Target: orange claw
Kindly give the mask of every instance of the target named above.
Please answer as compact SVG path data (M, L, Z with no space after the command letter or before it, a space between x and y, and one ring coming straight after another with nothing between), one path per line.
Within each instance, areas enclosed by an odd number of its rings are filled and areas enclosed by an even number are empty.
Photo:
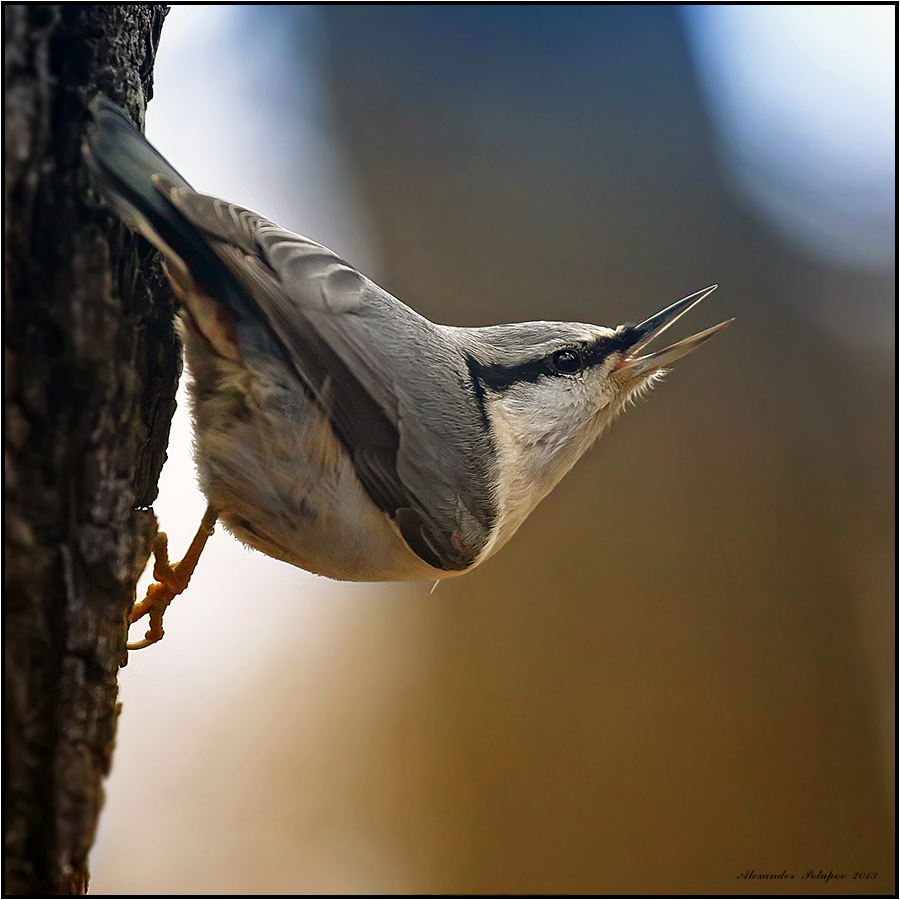
M154 562L153 575L157 581L149 587L145 599L134 605L129 620L130 625L147 615L149 616L149 626L142 640L127 644L127 650L142 649L162 639L164 632L162 623L164 613L170 602L187 587L208 538L212 535L218 514L212 507L208 507L195 536L183 559L173 565L168 561L168 540L165 533L159 531L153 544Z

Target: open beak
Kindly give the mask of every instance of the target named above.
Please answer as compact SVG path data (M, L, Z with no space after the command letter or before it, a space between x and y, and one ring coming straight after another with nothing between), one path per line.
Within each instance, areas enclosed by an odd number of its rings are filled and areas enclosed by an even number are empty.
M635 340L621 363L616 367L615 372L635 378L643 378L665 367L693 350L728 326L734 319L728 320L658 351L643 356L639 355L649 342L668 329L672 324L716 289L718 285L713 285L675 303L632 328Z

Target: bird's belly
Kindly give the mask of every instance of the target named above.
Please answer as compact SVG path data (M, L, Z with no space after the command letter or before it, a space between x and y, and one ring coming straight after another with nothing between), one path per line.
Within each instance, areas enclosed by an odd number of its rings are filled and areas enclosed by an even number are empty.
M194 388L195 454L201 488L226 528L241 541L265 554L320 575L346 581L432 580L456 573L433 568L411 551L388 515L376 507L357 478L351 460L318 407L292 391L290 407L272 410L271 392L263 393L261 403L253 404L253 392L245 382L238 395L245 408L235 416L236 395L225 392L212 395Z
M394 527L389 517L372 505L368 498L360 499L354 489L339 497L333 492L313 489L302 500L273 493L264 516L260 517L257 507L248 510L246 504L234 499L230 487L219 484L209 497L213 505L224 499L220 519L231 533L244 543L268 555L317 574L345 581L391 581L440 578L452 573L434 569L412 552Z

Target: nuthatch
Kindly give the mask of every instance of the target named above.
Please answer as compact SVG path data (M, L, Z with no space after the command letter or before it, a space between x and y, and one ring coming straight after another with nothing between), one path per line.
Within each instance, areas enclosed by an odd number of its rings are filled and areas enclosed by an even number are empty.
M183 305L185 353L190 372L197 469L209 509L186 558L169 567L164 536L157 542L154 575L159 581L132 613L132 622L149 613L150 627L141 647L162 637L162 610L184 588L216 519L246 545L314 573L346 581L433 580L466 572L494 554L628 403L660 378L667 366L725 328L727 321L656 352L641 355L646 345L715 288L701 290L641 322L612 328L578 323L534 322L467 328L433 324L387 293L330 250L231 203L195 192L113 103L101 97L94 101L85 158L102 192L126 224L146 237L164 256L168 276Z

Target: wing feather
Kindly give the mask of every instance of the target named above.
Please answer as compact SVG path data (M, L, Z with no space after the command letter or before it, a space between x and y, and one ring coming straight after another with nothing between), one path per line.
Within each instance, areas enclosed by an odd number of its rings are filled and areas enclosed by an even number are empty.
M468 394L464 359L438 328L388 294L327 248L283 229L251 211L161 180L157 186L192 224L205 233L212 248L252 301L231 311L237 316L259 316L254 326L262 324L306 390L328 416L336 434L352 456L360 480L376 504L393 517L410 548L431 565L446 570L463 570L474 563L487 543L496 515L488 463L491 446Z

